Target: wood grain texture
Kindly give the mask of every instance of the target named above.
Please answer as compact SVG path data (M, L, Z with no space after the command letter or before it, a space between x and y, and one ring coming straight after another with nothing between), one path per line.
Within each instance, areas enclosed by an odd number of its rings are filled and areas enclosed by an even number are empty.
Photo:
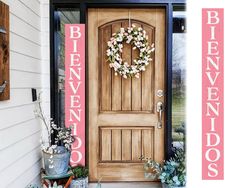
M165 79L165 10L161 8L157 9L112 9L106 8L104 9L88 9L88 41L89 103L89 159L90 181L97 181L101 176L103 181L147 181L144 178L143 163L139 158L143 155L159 162L164 159L164 128L157 130L156 125L158 120L156 111L154 109L154 104L160 100L164 101L164 97L160 98L154 96L155 89L164 89ZM150 42L154 42L157 50L152 55L154 59L146 69L139 79L124 79L119 76L114 76L114 72L110 70L109 66L104 57L107 49L107 38L110 38L111 33L120 29L120 24L123 28L128 26L128 16L130 15L132 22L139 26L143 26L150 36ZM130 63L138 55L138 51L134 51L129 44L124 46L122 57Z
M98 143L99 139L98 133L99 134L97 123L98 119L99 103L98 97L99 95L99 91L98 87L99 83L98 80L99 76L98 67L98 28L97 30L98 24L98 9L90 9L88 13L88 29L89 27L88 34L89 38L88 43L88 50L90 55L88 55L89 71L88 69L89 83L89 137L89 167L90 171L89 176L91 180L96 180L99 178L97 172L97 164L99 160L99 147Z
M112 111L120 111L122 108L122 80L120 76L115 76L115 71L112 70ZM112 24L112 33L118 32L120 30L121 26L121 22L117 22L117 23ZM108 62L107 63L108 65Z
M137 78L133 77L132 80L132 89L131 87L132 93L132 110L135 111L141 111L142 109L142 86L141 82L142 78L142 74L141 73L139 78ZM133 60L139 57L139 50L137 49L133 50L132 48L132 63L133 65ZM139 23L134 21L132 21L132 25L133 24L137 27L141 27L143 26Z
M156 82L154 83L155 87L155 90L162 89L160 90L166 91L165 84L166 79L165 78L165 73L166 69L165 62L166 50L162 47L166 45L165 44L166 31L165 26L166 25L165 20L165 10L163 9L157 9L155 10L156 14L155 13L156 20L156 24L159 27L155 27L155 46L157 50L155 50L155 73L156 71L155 78ZM163 127L160 131L157 129L154 130L154 157L156 161L160 161L165 158L164 157L164 142L158 141L160 140L164 140L164 136L165 126L163 126ZM155 101L160 101L165 102L165 97L161 97L155 96ZM163 124L165 124L166 116L165 118L165 113L163 113ZM158 152L161 151L163 152Z
M6 31L6 33L0 33L0 86L4 84L4 82L6 82L6 86L3 92L4 93L0 93L0 101L6 100L10 99L10 84L9 65L10 62L9 57L9 6L5 4L2 2L0 2L0 28Z
M144 158L148 158L149 160L149 158L153 159L153 131L151 130L142 130L142 138L141 136L142 140L142 155Z
M141 131L142 130L132 130L132 160L135 161L139 161L142 154L141 152L142 152L141 150L142 146L141 148L142 144L142 141L141 136L142 138Z
M153 101L154 91L153 82L154 84L154 68L153 64L154 60L146 67L146 71L142 73L142 110L147 111L153 111L154 105ZM143 26L144 30L145 30L148 37L148 42L150 46L153 42L154 44L154 36L152 31L149 27ZM154 59L154 55L150 56Z
M100 140L101 142L100 147L100 151L101 155L100 160L102 162L117 162L124 161L129 163L133 163L140 162L140 158L142 155L152 159L153 155L153 131L154 131L153 127L145 127L147 126L139 127L130 127L126 126L120 127L115 126L115 127L108 126L106 127L100 127Z
M121 159L122 151L121 144L122 146L121 140L122 142L122 134L121 130L112 130L112 161L120 161Z
M111 109L111 105L112 99L111 100L112 84L112 77L111 70L108 65L107 60L106 51L107 47L107 43L111 36L112 29L111 24L110 26L103 28L99 33L99 46L101 47L99 53L99 60L101 68L100 76L101 80L101 110L108 111L112 110Z
M98 166L99 170L98 175L100 177L104 177L106 182L121 181L152 181L145 178L144 177L144 172L143 163L99 163Z
M131 130L122 130L122 160L125 161L131 161L132 144L131 145L132 141L131 143L132 139Z
M102 147L101 155L102 153L101 159L105 161L107 160L108 161L112 160L112 145L111 147L112 141L112 131L110 130L102 130L102 134L100 135L101 137L102 142L101 149Z
M122 78L122 110L125 111L130 111L132 109L131 104L131 99L132 101L131 95L132 91L131 87L132 81L133 80L129 79ZM131 64L132 60L132 49L131 45L124 43L123 44L123 51L122 56L123 62L128 62L126 63ZM122 27L127 28L129 25L128 21L123 21L122 23Z

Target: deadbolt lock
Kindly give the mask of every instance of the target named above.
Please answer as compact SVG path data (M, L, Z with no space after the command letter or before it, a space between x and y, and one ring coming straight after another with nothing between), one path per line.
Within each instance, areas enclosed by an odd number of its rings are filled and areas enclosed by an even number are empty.
M164 91L162 90L157 90L156 92L156 96L161 97L165 96L164 95Z

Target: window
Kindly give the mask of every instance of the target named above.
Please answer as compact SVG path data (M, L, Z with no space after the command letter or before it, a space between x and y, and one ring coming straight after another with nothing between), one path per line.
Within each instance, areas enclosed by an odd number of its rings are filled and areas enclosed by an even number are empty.
M55 39L58 45L55 46L57 52L56 57L56 62L58 70L58 112L59 116L58 117L58 124L62 126L64 125L65 119L65 91L64 87L65 75L65 24L76 24L80 23L80 11L75 9L58 9L55 13L56 22L56 26Z
M173 142L176 141L183 141L185 128L185 99L186 73L186 58L185 54L186 46L186 34L185 15L185 11L179 10L176 9L173 13L173 26L172 57L172 132Z

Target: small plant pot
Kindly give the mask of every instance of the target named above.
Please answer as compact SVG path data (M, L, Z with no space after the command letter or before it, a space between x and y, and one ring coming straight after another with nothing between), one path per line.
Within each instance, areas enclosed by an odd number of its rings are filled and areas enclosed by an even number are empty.
M84 178L80 178L72 180L71 185L70 183L70 188L88 188L88 177Z
M171 186L163 183L162 186L162 188L186 188L183 186L184 187L180 186L178 187L174 186Z
M43 156L45 167L45 169L46 175L51 176L58 176L66 174L68 171L70 155L70 152L67 151L65 147L61 146L58 146L57 149L60 153L56 154L51 154L44 152L43 151Z

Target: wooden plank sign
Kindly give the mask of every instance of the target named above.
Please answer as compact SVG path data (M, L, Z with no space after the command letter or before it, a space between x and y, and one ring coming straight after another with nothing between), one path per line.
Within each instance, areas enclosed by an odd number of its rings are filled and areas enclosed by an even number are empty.
M70 163L73 166L81 165L85 166L85 24L66 24L65 27L65 121L66 127L73 126L73 133L75 137L75 142L73 143L71 156Z
M10 99L10 90L9 69L9 9L8 5L4 4L5 3L0 2L0 101L6 100Z

